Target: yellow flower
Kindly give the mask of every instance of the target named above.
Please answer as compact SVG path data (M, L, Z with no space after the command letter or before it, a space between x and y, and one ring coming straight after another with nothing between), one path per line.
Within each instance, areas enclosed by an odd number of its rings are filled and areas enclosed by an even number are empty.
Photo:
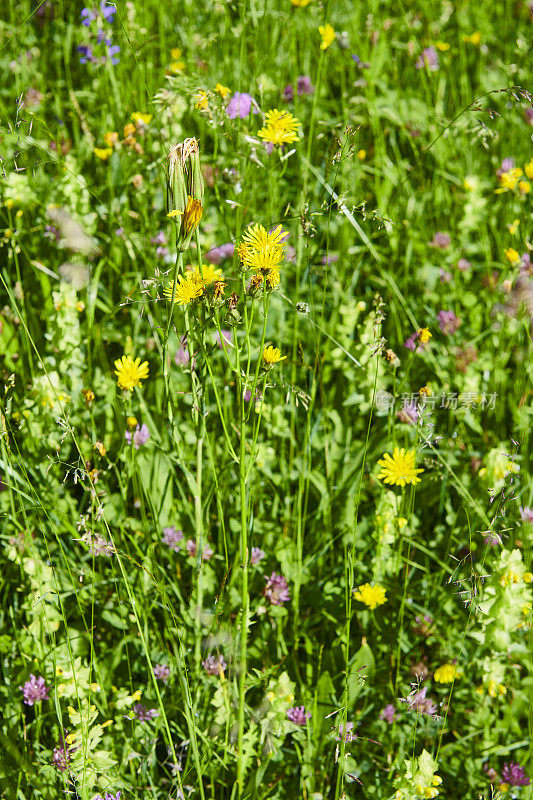
M509 572L504 573L500 579L500 584L505 587L509 585L519 583L521 579L519 575L512 570L507 571Z
M137 386L142 387L141 381L148 379L148 361L141 362L140 358L133 359L130 355L124 355L122 358L115 361L117 380L119 388L131 391Z
M513 248L509 248L505 250L505 255L509 262L514 266L520 262L520 257L517 251Z
M434 680L439 683L449 683L456 679L460 677L455 664L447 663L442 665L435 670L434 676Z
M336 38L336 34L332 26L328 23L324 26L319 26L318 31L322 37L322 41L320 47L321 50L326 50Z
M494 191L497 193L501 193L506 191L515 189L519 180L523 173L522 169L518 167L514 167L508 171L502 173L499 177L499 188Z
M180 72L184 70L185 70L186 65L184 61L180 60L171 62L169 69L173 72L176 73Z
M175 60L179 59L180 58L182 54L182 50L179 48L172 48L171 51L171 58Z
M464 36L463 39L465 42L470 43L474 45L479 45L481 40L481 36L479 31L477 31L473 33L474 34Z
M530 192L531 186L529 182L530 181L519 181L518 186L519 190L524 194L529 194Z
M381 605L387 602L386 595L386 591L383 586L377 584L373 585L366 583L367 584L360 585L357 590L354 590L354 598L362 602L372 610Z
M529 572L525 572L522 577L523 581L526 583L532 583L533 581L533 573Z
M185 227L187 233L189 233L197 227L203 215L203 208L200 200L195 199L191 196L188 196L187 206L183 215L183 219Z
M114 144L118 142L119 134L115 131L107 131L104 136L104 140L108 148L113 146Z
M132 416L128 416L126 419L127 426L131 429L135 429L138 423L136 417Z
M127 138L131 136L135 133L136 129L135 127L136 126L131 123L127 123L124 127L123 132L125 138Z
M297 141L300 125L299 121L293 115L288 112L275 109L266 113L265 118L265 126L258 131L258 136L268 142L274 145L280 145L293 143Z
M248 227L241 237L248 248L259 249L269 246L273 246L282 247L285 243L287 236L287 232L283 230L282 225L279 225L269 233L262 225L256 223Z
M281 352L279 348L276 348L272 346L268 346L263 349L262 360L265 367L269 368L282 360L286 359L286 356L281 356Z
M417 334L418 340L421 344L425 344L429 342L430 338L432 338L432 335L428 328L423 328L418 330Z
M478 179L474 176L466 176L463 183L464 188L468 191L474 191L478 186Z
M296 7L304 7L308 5L311 1L312 0L291 0L291 3Z
M112 154L114 150L110 147L106 148L94 148L93 151L96 156L100 159L104 161L108 159Z
M524 168L527 178L532 179L533 179L533 158Z
M403 487L407 484L418 484L421 480L417 475L425 470L421 468L415 468L415 462L416 454L414 450L406 451L405 448L394 448L393 455L386 453L378 463L382 468L378 477L387 484L396 485Z
M357 152L357 156L360 161L361 161L365 160L366 156L366 150L362 149L361 149Z
M204 111L208 109L208 101L207 94L204 90L199 90L195 96L195 108L200 109L198 110Z
M512 223L507 225L509 231L511 235L515 235L517 232L518 226L519 228L520 221L519 219L515 219Z
M193 276L196 281L203 283L204 287L210 285L216 281L220 281L223 277L221 269L217 269L211 264L202 264L201 273L198 267L189 273Z
M445 52L450 49L450 44L441 41L437 41L435 46L439 51L444 52Z
M130 115L133 121L136 125L148 125L153 117L153 115L139 112L134 112Z
M198 279L198 273L191 272L184 276L180 275L177 279L174 298L174 302L179 305L187 305L196 299L202 296L204 291L204 285L202 281ZM171 283L162 291L167 300L172 301L173 287L173 283Z
M231 90L220 83L217 83L215 87L215 91L219 93L223 100L224 99L230 94L231 94Z
M507 691L506 687L502 684L498 684L493 680L489 680L487 688L488 693L491 698L496 698L497 696L501 696L506 695Z

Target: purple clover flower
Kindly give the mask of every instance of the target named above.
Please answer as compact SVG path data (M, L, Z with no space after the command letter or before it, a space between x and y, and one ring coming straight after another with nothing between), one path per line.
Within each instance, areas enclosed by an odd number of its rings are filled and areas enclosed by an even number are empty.
M424 352L430 343L424 343L420 342L417 330L410 337L408 337L404 343L404 347L413 352L420 353Z
M391 704L389 704L380 712L379 717L380 719L385 721L389 724L392 724L397 716L395 710L394 706Z
M48 694L50 690L46 686L44 677L41 676L37 677L30 673L30 678L19 689L23 692L24 702L27 705L32 706L36 703L49 698Z
M523 507L521 505L519 508L520 515L523 521L530 523L533 523L533 510L528 506Z
M502 778L504 782L512 786L526 786L530 784L530 780L525 771L525 769L515 762L510 762L509 764L505 763L502 772Z
M314 93L314 87L311 82L311 78L308 76L298 76L297 81L297 92L298 96L306 95L310 95ZM284 90L283 96L286 101L291 101L294 96L294 92L292 84L288 84Z
M150 433L147 425L143 423L143 424L140 428L138 424L133 434L129 431L125 431L125 438L130 446L133 438L133 445L137 451L141 446L146 444L150 437Z
M258 111L251 95L247 93L241 93L236 91L233 95L226 109L226 113L229 119L233 119L238 118L243 119L247 118L253 106L253 113L257 115Z
M286 579L281 575L277 575L274 571L268 579L263 593L266 599L273 605L281 605L282 603L290 601L290 594Z
M428 243L429 246L440 249L446 249L450 246L451 238L449 234L441 231L437 231L434 235L432 241Z
M217 676L227 668L227 664L224 659L222 655L214 656L215 655L210 655L201 663L208 675L215 675Z
M420 415L418 409L417 401L409 402L406 400L403 406L397 413L398 419L403 423L414 425L418 424L419 417Z
M51 763L61 772L65 772L70 761L70 753L68 748L63 745L57 744L53 751Z
M253 565L257 564L264 558L266 554L261 548L253 547L251 551L250 563Z
M401 701L408 703L408 711L414 710L419 713L434 717L437 710L437 706L430 698L426 698L427 691L427 687L413 692L406 698L401 698Z
M186 548L187 552L190 557L196 557L197 553L197 545L196 541L192 539L188 539L186 543ZM214 552L212 548L208 545L205 545L202 554L202 561L208 561L213 556Z
M224 260L234 257L235 245L229 242L213 248L205 253L205 258L209 263L218 265Z
M133 710L136 719L142 723L151 721L160 715L158 709L149 709L143 704L138 703L134 705Z
M179 542L183 540L184 536L182 531L175 528L175 526L171 526L163 529L163 537L161 541L165 544L171 549L178 553L179 550Z
M166 684L169 678L170 674L170 670L168 666L164 665L154 665L153 673L157 680L161 680L162 682Z
M515 166L515 161L512 157L508 157L503 159L500 167L496 171L496 175L499 177L505 173L511 171Z
M94 799L97 800L120 800L121 796L121 791L117 791L116 795L109 794L111 793L106 792L104 797L103 798L100 794Z
M289 708L286 712L287 718L293 723L300 726L304 726L307 724L307 720L311 718L311 713L305 711L305 706Z
M422 69L426 68L432 71L437 71L439 68L439 61L437 52L434 47L429 47L423 49L418 59L415 64L416 69Z
M457 264L457 268L462 272L466 272L470 270L471 269L471 265L469 261L464 258L462 258L458 260Z
M451 335L457 331L461 324L462 320L456 316L452 310L440 310L437 315L439 327L442 333L446 335Z
M358 736L358 734L353 732L354 724L353 722L347 722L345 731L344 726L341 722L338 729L338 736L336 736L336 741L340 741L341 739L346 742L350 742L355 740Z

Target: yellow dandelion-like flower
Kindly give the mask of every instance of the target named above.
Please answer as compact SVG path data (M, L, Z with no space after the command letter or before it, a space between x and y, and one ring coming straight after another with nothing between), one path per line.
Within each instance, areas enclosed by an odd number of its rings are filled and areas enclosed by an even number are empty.
M215 87L215 92L219 93L222 99L225 99L230 93L231 95L231 90L227 87L223 86L221 83L217 83Z
M280 271L276 267L270 269L270 272L266 276L266 281L268 288L272 290L278 286L280 282Z
M181 48L172 48L170 52L171 52L171 59L176 60L180 58L182 54L182 52Z
M418 484L421 480L417 475L425 470L421 468L416 468L415 465L416 454L414 450L406 451L405 448L394 448L393 455L386 453L378 463L382 468L378 477L387 484L395 485L403 487L407 484Z
M216 281L220 281L223 277L221 269L217 269L213 264L202 264L201 272L199 268L194 269L191 273L194 279L206 286L210 285Z
M521 180L523 181L519 181L518 186L519 190L524 194L529 194L531 189L531 185L529 181L527 181Z
M148 379L148 361L141 362L140 358L133 359L130 355L124 355L122 358L115 361L117 380L119 388L131 391L137 386L142 387L141 381Z
M454 679L458 679L460 675L455 664L447 663L440 666L435 670L434 675L434 680L438 683L451 683Z
M174 302L179 305L187 305L202 296L204 292L204 284L199 277L198 272L189 272L186 276L180 275L177 280L175 289ZM173 283L171 283L162 291L167 300L172 301L173 287Z
M172 61L169 68L172 73L178 73L185 70L186 66L185 62L182 60L177 60L179 61Z
M311 1L312 0L290 0L293 6L298 7L304 7L308 5Z
M438 50L442 52L447 52L450 48L450 44L445 42L439 41L435 43L435 45Z
M510 234L512 235L516 235L520 223L520 219L516 219L513 221L514 222L507 225Z
M273 145L280 145L293 143L297 141L300 127L300 123L293 115L288 112L275 109L266 113L265 118L265 126L258 131L259 137Z
M481 35L479 31L477 31L469 35L464 35L463 40L468 43L470 43L476 46L480 44L481 40Z
M327 49L336 38L336 34L331 24L327 23L325 26L319 26L318 31L322 37L322 41L320 47L321 51Z
M203 216L203 208L199 199L195 199L191 196L188 196L187 205L183 216L185 228L188 233L196 228Z
M94 148L93 151L96 156L100 159L104 161L108 159L112 154L114 150L110 147L106 148Z
M283 246L288 235L281 225L269 232L261 225L256 223L247 228L241 237L247 246L253 248L257 249L269 246Z
M354 597L372 610L381 605L387 602L386 591L384 587L378 584L373 585L366 583L367 584L360 585L357 590L354 590Z
M423 328L418 330L417 335L418 341L422 344L427 344L432 337L432 335L428 328Z
M518 252L513 248L509 248L505 250L505 255L509 262L514 266L520 262L520 257Z
M153 115L140 112L134 112L131 114L131 118L136 125L148 125L152 119Z
M494 191L497 193L501 193L507 191L511 191L515 189L520 178L522 177L523 173L522 169L518 167L514 167L508 171L502 173L499 177L499 188Z
M107 131L104 136L104 140L108 148L112 147L118 142L119 136L118 132L114 131Z
M286 359L286 356L282 356L280 349L272 346L268 346L263 349L262 360L264 365L268 368L276 364L282 360Z
M207 93L203 90L199 90L195 96L195 108L204 111L208 109L208 102Z
M526 175L528 179L533 179L533 158L529 163L525 165L524 170Z

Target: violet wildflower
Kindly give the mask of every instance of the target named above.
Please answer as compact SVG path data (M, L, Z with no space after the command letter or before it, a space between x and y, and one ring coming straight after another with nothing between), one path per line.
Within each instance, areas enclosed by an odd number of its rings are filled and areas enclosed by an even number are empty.
M216 656L210 655L201 663L208 675L220 675L227 668L227 664L224 659L222 655Z
M351 54L351 57L354 62L359 69L366 69L370 68L370 63L368 62L363 62L357 54Z
M285 253L286 261L289 262L295 262L296 254L296 249L291 245L287 245Z
M111 793L106 792L104 797L103 798L100 794L94 799L97 800L120 800L121 796L121 791L117 791L116 795L109 794Z
M138 424L133 434L127 430L124 434L129 446L133 443L133 445L137 451L141 446L146 444L150 437L150 433L147 425L143 423L143 424L140 428Z
M124 236L125 230L123 227L120 227L115 230L115 236L121 238Z
M177 366L183 367L189 364L190 358L189 352L186 348L186 339L182 338L179 349L175 355L175 362Z
M434 235L432 241L428 243L429 246L440 249L447 249L451 243L451 239L449 234L441 231L437 231Z
M205 253L205 259L210 263L218 265L224 260L233 257L235 249L235 244L229 242L213 248Z
M523 507L521 505L519 508L520 515L523 521L530 523L533 523L533 510L528 506Z
M226 330L222 329L221 332L225 345L232 343L232 330ZM214 339L220 349L222 349L223 345L220 334L217 330L214 334Z
M168 666L164 665L155 665L153 669L153 673L157 680L161 680L162 682L166 684L169 678L170 674L170 670Z
M515 161L512 157L508 157L503 159L500 167L496 171L496 175L499 177L505 173L515 168Z
M533 106L531 106L525 110L524 115L525 120L529 125L533 126Z
M528 252L524 252L520 264L520 271L528 273L529 275L533 274L532 271L532 265L531 258Z
M179 542L184 538L182 530L177 530L174 525L163 529L163 537L161 541L165 544L171 549L178 553L179 550Z
M452 278L452 274L448 271L442 268L439 271L439 276L441 283L450 283L450 282Z
M70 761L70 754L69 749L64 746L65 745L58 744L53 751L51 763L61 772L65 772Z
M196 540L190 539L186 541L186 548L187 552L190 557L196 557L197 553L197 545ZM213 556L214 552L209 545L205 545L202 554L202 561L208 561Z
M526 786L530 784L530 780L525 771L525 769L515 762L510 762L509 764L505 763L502 772L502 778L504 782L512 786Z
M464 258L462 258L458 260L457 264L457 268L462 272L466 272L470 270L471 269L471 265L469 261Z
M297 92L298 96L306 95L310 95L314 93L314 87L311 82L311 78L308 76L298 76L297 81ZM294 95L293 85L288 84L284 90L284 100L292 100Z
M156 708L149 709L143 704L138 703L134 705L133 710L136 719L142 723L151 721L160 715Z
M233 95L226 109L227 118L233 119L237 118L244 119L249 115L253 105L253 113L257 115L258 111L251 95L247 93L241 93L236 91Z
M389 724L392 724L397 716L395 710L394 706L391 704L389 704L380 712L379 717L380 719L385 721Z
M286 579L281 575L277 575L274 571L268 579L263 593L266 599L273 605L281 605L282 603L290 601L290 597L289 590Z
M358 736L358 734L352 732L354 727L354 722L347 722L345 731L344 726L341 722L338 729L338 736L336 736L336 741L340 741L341 739L346 742L350 742L355 740Z
M321 259L321 264L326 265L337 262L339 259L339 255L336 253L329 253L324 255Z
M48 694L50 689L46 686L44 677L41 676L37 677L30 673L30 678L19 689L23 692L24 702L27 705L32 706L36 703L49 698Z
M419 414L418 407L416 401L411 402L405 401L403 406L397 413L398 418L402 423L411 424L417 424L419 418Z
M446 335L451 335L457 331L461 324L461 319L457 317L452 310L440 310L437 315L439 327L442 332Z
M415 64L416 69L422 69L426 68L432 71L437 71L439 68L439 61L437 52L434 47L429 47L423 49L418 59Z
M311 713L305 711L305 706L289 708L286 712L287 718L296 725L303 726L307 724L307 720L311 718Z
M494 547L503 544L501 537L493 531L494 532L489 532L487 536L485 536L484 540L484 544L490 547Z
M261 548L253 547L251 551L250 563L253 565L257 564L264 558L266 554Z
M428 344L420 341L419 337L418 332L414 332L411 336L406 339L403 346L413 352L420 353L424 352Z
M401 698L401 701L408 703L408 711L414 710L419 713L434 717L437 710L437 705L430 699L426 697L427 691L427 687L424 688L413 692L406 698Z

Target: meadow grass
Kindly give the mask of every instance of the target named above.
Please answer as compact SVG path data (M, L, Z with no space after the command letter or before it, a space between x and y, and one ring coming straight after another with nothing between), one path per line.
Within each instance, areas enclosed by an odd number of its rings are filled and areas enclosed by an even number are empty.
M0 91L1 365L0 512L2 516L0 797L22 799L70 796L86 800L165 798L304 800L531 797L533 711L531 404L533 302L531 206L533 112L528 44L533 24L532 3L309 1L103 2L94 7L62 0L7 3L0 27L0 63L6 78Z

